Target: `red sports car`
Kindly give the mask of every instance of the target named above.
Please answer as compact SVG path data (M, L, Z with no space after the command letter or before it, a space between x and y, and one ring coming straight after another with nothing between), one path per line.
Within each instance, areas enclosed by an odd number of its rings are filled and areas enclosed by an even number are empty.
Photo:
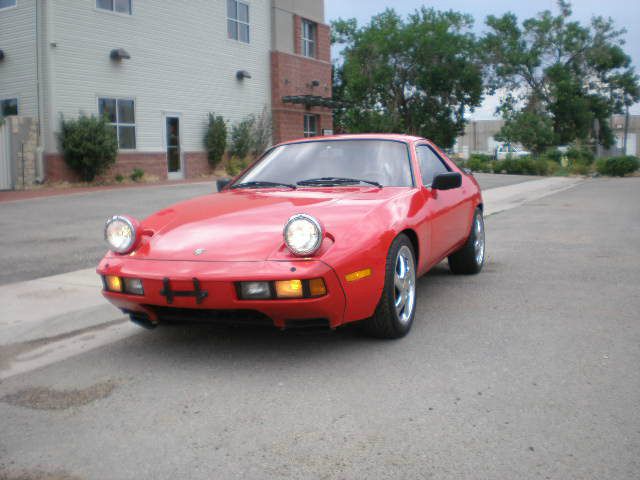
M110 249L97 268L104 282L104 296L138 323L149 328L165 322L198 321L232 321L240 323L264 323L281 328L324 326L332 328L359 320L369 333L384 338L400 338L410 330L416 311L416 279L446 257L453 273L472 274L481 271L485 256L483 203L479 186L473 176L457 167L440 149L426 139L411 136L372 134L309 138L276 145L234 180L218 187L221 191L170 206L141 222L127 216L114 216L107 221L104 234Z

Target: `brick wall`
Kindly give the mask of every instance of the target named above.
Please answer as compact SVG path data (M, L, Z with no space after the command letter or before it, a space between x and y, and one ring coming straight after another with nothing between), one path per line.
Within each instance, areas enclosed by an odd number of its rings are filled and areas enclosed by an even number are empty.
M273 134L275 143L302 137L304 125L303 121L305 113L320 115L319 129L332 129L332 114L331 109L320 107L307 108L306 106L282 102L282 97L297 95L315 95L325 97L332 97L331 66L329 62L281 52L272 52L272 100ZM320 85L315 87L310 83L315 80L319 81Z
M127 177L137 168L143 170L146 175L163 180L167 180L167 172L166 153L162 152L154 153L145 153L128 152L119 154L115 165L98 178L107 181L113 181L117 174ZM50 182L80 182L79 177L68 167L61 154L46 154L45 161L46 180ZM194 178L211 173L207 160L206 152L184 152L185 178Z

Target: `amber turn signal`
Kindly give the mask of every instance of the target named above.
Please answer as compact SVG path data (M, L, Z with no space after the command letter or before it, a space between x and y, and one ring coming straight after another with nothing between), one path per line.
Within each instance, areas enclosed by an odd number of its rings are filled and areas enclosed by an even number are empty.
M356 271L346 275L345 279L349 282L357 281L358 280L371 276L372 272L371 268L367 268L362 270Z
M105 284L108 291L117 292L122 292L123 288L122 280L118 277L117 276L107 275L109 276L105 276Z
M290 280L276 281L275 286L276 294L278 298L303 298L303 289L302 280Z
M309 280L309 290L310 296L315 297L326 295L327 291L323 278L317 278Z

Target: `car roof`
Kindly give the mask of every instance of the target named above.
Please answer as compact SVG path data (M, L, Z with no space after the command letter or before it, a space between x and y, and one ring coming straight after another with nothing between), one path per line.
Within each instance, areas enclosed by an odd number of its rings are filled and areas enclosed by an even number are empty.
M316 141L339 140L360 140L364 139L375 140L390 140L408 143L427 140L427 139L421 137L402 134L384 133L368 133L364 134L343 134L327 136L319 136L315 137L301 138L280 143L279 145L283 145L303 142Z

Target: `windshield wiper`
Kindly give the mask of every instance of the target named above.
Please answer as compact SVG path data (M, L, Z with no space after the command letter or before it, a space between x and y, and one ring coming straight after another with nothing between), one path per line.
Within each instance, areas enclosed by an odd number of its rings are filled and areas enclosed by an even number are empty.
M359 179L340 177L322 177L320 178L316 178L304 180L297 182L297 185L309 185L307 186L316 185L338 185L360 183L364 183L369 184L375 186L379 188L383 188L383 185L375 181L367 180L363 179Z
M281 187L285 187L295 189L298 187L295 185L286 183L265 181L251 181L249 182L245 182L234 185L230 187L231 189L246 188L258 188Z

